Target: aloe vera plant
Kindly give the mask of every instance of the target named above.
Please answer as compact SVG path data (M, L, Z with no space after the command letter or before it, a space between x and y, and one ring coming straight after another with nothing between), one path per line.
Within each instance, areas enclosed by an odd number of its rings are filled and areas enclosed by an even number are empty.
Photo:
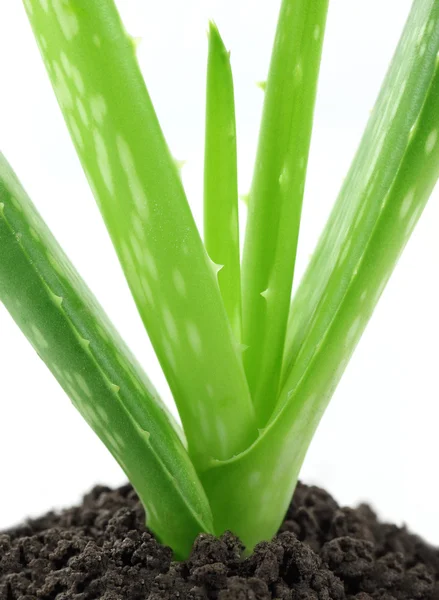
M228 528L238 534L249 549L276 532L290 501L306 451L324 411L439 176L439 0L415 0L400 41L348 175L305 274L291 302L291 296L318 77L329 0L282 0L266 91L253 180L249 197L243 257L240 261L237 177L237 145L231 58L214 23L210 25L207 74L204 194L204 244L197 230L176 165L166 143L135 56L135 45L124 29L113 0L24 0L25 8L71 137L110 235L138 309L166 377L181 418L182 427L174 422L155 390L44 223L5 158L0 159L0 299L72 401L127 474L145 506L149 527L182 558L187 555L197 532L220 534Z

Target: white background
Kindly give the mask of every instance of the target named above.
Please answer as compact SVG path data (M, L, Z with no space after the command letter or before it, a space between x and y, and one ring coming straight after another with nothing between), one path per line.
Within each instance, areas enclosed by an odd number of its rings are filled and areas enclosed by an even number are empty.
M439 209L436 191L379 305L312 444L301 476L306 481L326 486L343 505L369 500L384 518L403 523L439 545L439 521L437 517L439 389L438 376L439 295L437 286ZM23 9L19 0L1 0L0 5L0 145L47 222L167 400L169 394L132 301L70 141L43 68ZM280 0L172 0L118 0L129 33L143 38L138 54L154 102L172 150L177 158L189 160L183 178L198 220L201 206L206 36L207 18L214 17L232 54L237 101L241 193L248 191L263 95L254 83L265 78ZM2 307L0 311L0 529L51 508L70 505L97 482L115 485L124 482L123 473L75 410ZM299 277L313 247L349 165L411 4L410 0L331 0L300 242Z

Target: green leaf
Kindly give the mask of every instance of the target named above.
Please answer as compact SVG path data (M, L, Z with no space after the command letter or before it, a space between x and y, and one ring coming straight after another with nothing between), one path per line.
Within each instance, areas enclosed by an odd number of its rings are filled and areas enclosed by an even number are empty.
M204 177L204 240L207 252L213 262L222 266L217 276L224 304L237 341L241 341L241 302L238 195L236 132L233 81L229 55L215 25L210 22L209 33L209 53L207 75L205 158Z
M414 126L422 108L435 66L439 40L437 30L438 26L439 4L434 0L417 0L413 5L411 13L357 152L333 210L294 298L290 312L284 360L282 380L283 385L301 353L301 361L307 361L337 311L341 302L347 291L360 258L364 252L409 145Z
M243 343L249 347L244 356L245 369L256 411L259 426L264 426L273 410L278 394L285 333L288 316L296 254L317 84L328 0L283 0L265 93L265 100L256 163L250 197L243 261Z
M136 59L133 46L123 27L113 0L52 0L50 4L28 3L28 15L59 102L82 164L111 236L139 311L176 401L188 441L189 451L196 463L203 462L205 456L227 458L246 447L256 434L251 400L241 360L220 294L216 274L206 253L192 216L178 171L168 149Z
M400 44L371 120L375 125L367 131L369 143L360 147L361 162L358 157L354 162L359 174L370 168L372 184L363 189L359 175L350 186L349 202L356 202L346 228L342 227L344 215L340 202L334 209L339 218L331 217L324 236L327 246L319 246L327 252L328 283L315 314L307 337L284 387L274 414L256 442L244 453L227 462L215 462L201 477L215 515L215 527L217 534L226 529L234 530L250 548L261 539L268 539L275 533L289 504L306 451L342 373L417 221L439 176L439 64L437 57L439 46L439 3L425 0L415 3ZM325 279L326 272L308 272L302 286ZM330 241L339 252L339 257L332 266ZM400 156L389 173L388 166L394 156L390 149ZM346 246L337 241L337 232L345 237ZM379 146L383 153L373 157ZM396 136L395 127L402 133ZM252 503L245 502L251 496ZM227 485L227 494L222 491Z
M40 217L4 158L0 154L0 299L70 398L72 402L117 460L135 487L147 511L148 524L163 542L170 545L179 556L186 556L195 537L199 532L212 531L212 516L206 497L178 432L171 424L171 419L153 387ZM42 401L44 396L36 389L36 400Z

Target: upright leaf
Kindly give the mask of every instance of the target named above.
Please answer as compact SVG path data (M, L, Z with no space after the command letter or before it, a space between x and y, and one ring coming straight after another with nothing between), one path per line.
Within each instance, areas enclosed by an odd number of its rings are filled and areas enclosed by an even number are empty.
M207 252L211 259L222 268L217 275L224 304L237 341L241 341L241 301L238 195L236 132L233 81L229 54L225 48L216 26L210 22L209 33L209 52L207 76L205 158L204 179L204 239Z
M82 164L111 236L139 311L175 398L187 437L190 453L196 462L202 462L205 455L226 458L245 448L254 437L253 411L243 368L222 301L215 272L205 251L190 211L177 168L170 154L135 57L134 47L123 27L113 0L52 0L48 2L25 2L29 18L59 102Z
M437 0L418 0L413 3L412 11L358 149L336 203L292 303L288 326L282 380L284 384L300 353L304 361L309 355L304 346L313 354L313 348L336 313L350 283L359 258L363 253L382 210L393 182L406 152L429 87L435 65L438 41L438 27L439 5ZM318 315L322 316L321 326L316 330ZM308 339L314 329L313 341Z
M306 451L335 388L385 286L439 176L439 64L437 57L439 46L439 5L437 1L423 0L415 3L372 120L381 120L378 141L363 148L362 160L354 161L360 173L369 167L373 169L372 180L379 181L384 170L389 179L387 186L381 181L382 195L361 196L366 205L358 203L352 211L347 229L340 229L343 215L339 212L339 219L331 218L323 238L335 242L337 230L346 235L347 253L342 247L340 257L327 275L324 270L319 274L323 280L328 274L327 298L323 297L297 359L288 375L273 416L254 444L242 454L226 462L215 461L201 476L215 516L215 527L217 534L226 529L235 530L250 548L261 539L268 539L275 533L289 504ZM389 174L382 162L373 157L379 143L384 148L394 141L394 118L405 133L398 140L402 157ZM303 284L311 280L319 282L317 271L308 273ZM403 79L392 79L394 73L400 73ZM392 118L387 119L387 111L395 111ZM352 190L351 201L356 199L354 186ZM334 212L341 211L338 203ZM399 145L393 151L400 153ZM252 497L251 505L245 500Z
M278 393L281 365L295 263L314 107L328 0L283 0L277 30L271 63L265 91L265 100L256 163L250 197L243 261L243 343L249 347L244 354L244 362L259 426L263 426L272 412Z

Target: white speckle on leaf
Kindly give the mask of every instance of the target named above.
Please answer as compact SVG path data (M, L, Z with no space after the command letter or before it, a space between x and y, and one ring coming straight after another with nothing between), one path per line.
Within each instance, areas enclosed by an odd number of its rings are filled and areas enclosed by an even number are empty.
M127 177L130 191L139 214L143 219L147 219L149 214L147 199L142 184L138 175L134 160L129 146L123 138L118 134L116 141L122 166Z
M82 136L78 125L75 118L71 115L67 116L67 121L69 125L71 134L74 142L76 146L78 146L81 150L84 149L84 144Z
M93 397L92 396L90 389L84 377L79 373L75 373L74 377L82 392L89 398Z
M125 240L122 240L121 244L120 245L121 249L122 261L125 267L129 270L131 276L131 273L135 272L134 262L133 259L131 251L128 245Z
M412 188L406 195L401 205L400 211L399 213L400 219L404 219L407 215L412 205L415 198L415 190Z
M154 304L154 300L151 287L146 277L141 275L140 279L142 290L150 304Z
M95 129L93 133L96 154L99 168L102 178L109 193L113 195L114 189L113 178L108 154L104 139L103 138L99 131Z
M31 17L33 14L33 9L32 5L31 0L24 0L24 2L26 9Z
M63 273L60 265L58 262L48 250L46 253L46 254L49 262L53 268L59 275L63 275Z
M97 124L102 125L105 117L107 113L107 106L106 102L104 98L101 94L97 94L92 96L90 100L90 106L93 117Z
M53 67L55 75L54 87L57 98L60 104L64 108L71 109L73 106L73 97L68 84L65 76L62 70L57 61L53 61Z
M149 251L149 250L145 248L144 257L144 263L150 275L156 280L158 280L158 272L155 261L152 255Z
M65 0L52 0L54 10L59 24L62 32L66 39L70 41L78 34L79 30L79 22L77 16L73 12L70 5L66 5Z
M408 238L411 234L413 231L416 224L420 217L424 207L421 205L417 207L407 224L406 231L406 237Z
M210 399L214 397L214 389L212 385L208 383L207 385L206 383L206 391Z
M198 328L195 323L189 321L186 323L186 327L189 343L194 352L198 355L201 355L202 351L202 342L200 334Z
M69 384L73 384L73 378L71 374L68 370L64 370L64 376L66 380Z
M164 306L162 310L165 327L168 334L172 341L177 340L178 336L178 331L176 323L174 318L171 312L168 307Z
M302 63L299 61L296 65L293 72L293 75L295 79L298 83L302 80L303 74L303 70Z
M145 228L143 223L141 219L137 213L135 213L132 218L132 223L134 232L137 237L137 239L143 243L144 243L146 235L145 234Z
M126 444L124 439L119 433L115 432L114 432L113 436L118 448L124 448Z
M132 235L130 239L133 250L133 253L136 260L139 265L142 265L144 261L144 251L141 245L136 236Z
M345 244L339 259L339 265L343 264L348 256L351 248L352 242L352 238L350 238Z
M179 270L178 269L174 269L173 274L173 282L176 290L181 296L185 297L186 295L186 284L183 276Z
M100 419L104 424L108 425L110 421L107 411L101 405L97 404L95 408L97 414Z
M166 357L170 366L175 373L177 366L176 360L175 356L174 351L169 341L166 337L164 337L163 342L163 349Z
M227 436L227 428L224 423L223 421L218 418L217 417L216 424L216 429L218 437L218 441L220 445L220 447L224 449L226 448Z
M359 315L354 321L350 327L346 336L346 345L349 346L355 341L359 333L361 328L362 319Z
M426 155L429 155L433 150L438 140L438 129L433 129L430 133L427 139L425 146L425 151Z
M65 72L68 77L71 77L71 68L72 66L70 62L65 53L66 52L61 52L60 56L61 64Z
M83 95L85 92L85 86L81 75L78 69L73 65L71 67L71 76L74 84L79 94Z
M421 57L425 54L426 48L426 44L424 41L420 46L419 50L419 54Z
M96 34L94 34L92 40L95 46L99 48L101 45L101 41L100 37Z
M387 278L386 278L382 280L375 294L373 306L375 306L378 302L386 286L387 282Z
M41 331L35 324L31 325L31 329L34 341L36 346L40 349L46 349L50 346L49 345L46 339Z
M316 41L320 38L321 30L321 29L320 25L316 25L314 29L313 36Z
M255 471L249 474L248 481L250 487L254 487L258 485L261 480L261 472L259 471Z
M83 103L80 98L76 98L76 104L80 118L84 125L87 127L89 126L89 119L85 108Z

